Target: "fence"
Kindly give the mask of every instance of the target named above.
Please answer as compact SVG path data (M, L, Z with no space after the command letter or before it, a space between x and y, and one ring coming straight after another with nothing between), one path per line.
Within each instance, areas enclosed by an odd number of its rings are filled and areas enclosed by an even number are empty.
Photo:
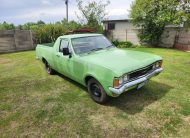
M32 34L33 33L29 30L0 30L0 53L4 53L20 51L35 49L34 48Z
M177 30L179 30L175 27L171 27L169 28L165 28L165 29L162 35L161 34L161 38L159 44L160 47L173 48L175 44L175 39L177 34Z
M180 31L176 38L175 47L175 48L180 49L186 51L190 51L190 29L184 29Z
M161 37L161 40L159 45L162 47L175 48L186 51L190 51L190 29L184 28L166 28L164 31L164 32Z

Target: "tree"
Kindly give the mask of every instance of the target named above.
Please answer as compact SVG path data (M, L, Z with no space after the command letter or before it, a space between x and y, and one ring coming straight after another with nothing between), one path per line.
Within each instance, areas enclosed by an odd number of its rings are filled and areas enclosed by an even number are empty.
M46 23L44 21L40 20L36 22L38 23L36 24L40 25L44 25Z
M27 30L33 30L33 28L37 28L37 27L45 25L45 22L41 20L40 20L36 22L28 22L23 25L22 24L22 29Z
M105 3L101 0L98 2L93 1L91 2L88 1L85 6L85 4L84 4L83 0L77 0L77 4L78 8L81 13L82 16L77 15L80 21L83 21L81 22L86 23L87 26L94 29L99 32L103 31L102 30L101 22L105 17L107 14L105 10L106 6L111 2L108 0Z
M15 29L14 23L13 25L12 23L10 24L4 21L3 23L0 23L0 30L11 30Z
M25 23L23 26L22 24L22 29L25 30L30 30L32 26L36 26L38 24L34 22L29 22Z
M178 7L178 15L180 18L181 22L184 22L185 27L188 27L189 29L190 25L190 0L180 0L180 5Z
M141 30L138 35L141 41L141 42L145 42L152 45L158 45L160 38L164 30L165 26L170 24L179 25L185 22L188 23L190 18L190 11L189 0L135 0L131 7L130 17L133 24L141 28Z

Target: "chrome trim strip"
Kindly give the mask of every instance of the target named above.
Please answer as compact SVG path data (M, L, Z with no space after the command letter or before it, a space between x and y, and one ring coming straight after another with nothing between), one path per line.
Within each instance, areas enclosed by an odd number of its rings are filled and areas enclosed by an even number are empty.
M159 68L157 69L143 77L133 81L129 82L125 84L121 87L117 89L118 88L109 87L109 90L114 93L119 95L119 94L123 93L126 89L138 84L150 79L151 78L154 76L158 75L159 73L163 71L163 68Z

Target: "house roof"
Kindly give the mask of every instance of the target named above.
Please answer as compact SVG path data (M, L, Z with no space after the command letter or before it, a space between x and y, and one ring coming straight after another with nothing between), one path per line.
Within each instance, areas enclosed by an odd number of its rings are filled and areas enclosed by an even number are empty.
M110 22L108 23L122 22L128 22L132 19L119 19L113 20L115 19L111 20L103 20L102 23L107 23ZM173 28L180 27L184 27L184 24L176 25L171 24L164 26L167 28Z
M118 19L114 20L105 20L101 21L104 23L109 22L129 22L131 20L129 19Z

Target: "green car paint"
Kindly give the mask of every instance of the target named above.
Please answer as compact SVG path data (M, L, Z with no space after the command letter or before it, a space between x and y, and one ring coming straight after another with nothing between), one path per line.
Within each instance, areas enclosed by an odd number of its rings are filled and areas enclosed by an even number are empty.
M92 53L77 54L75 53L72 42L72 39L85 37L102 36L101 34L75 34L71 35L66 35L58 37L55 43L43 45L37 45L36 50L36 54L37 58L41 60L45 59L51 67L58 72L72 79L85 86L86 86L87 82L86 82L89 77L92 77L99 81L106 93L110 96L115 97L115 95L111 92L109 88L114 86L113 85L114 78L118 78L127 73L132 72L145 67L158 61L162 60L162 58L156 55L136 51L119 49L115 47L103 49L98 51L90 52ZM63 38L69 42L69 49L72 56L67 55L66 57L63 53L59 51L60 42Z

